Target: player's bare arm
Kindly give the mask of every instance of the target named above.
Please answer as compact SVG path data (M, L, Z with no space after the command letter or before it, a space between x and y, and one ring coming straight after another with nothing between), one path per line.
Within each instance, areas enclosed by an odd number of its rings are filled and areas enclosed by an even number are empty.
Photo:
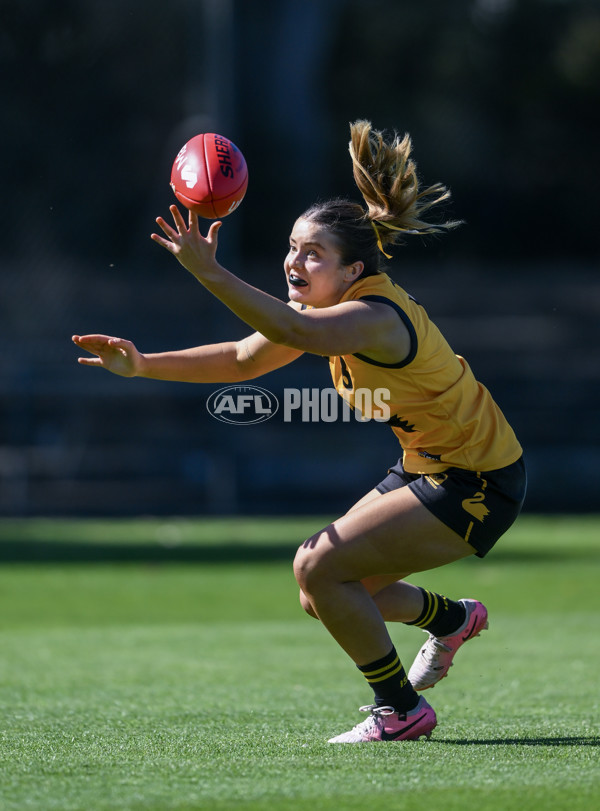
M212 223L205 238L199 231L197 215L189 211L187 226L177 206L171 206L175 229L162 218L156 219L167 238L153 234L152 239L173 254L184 267L206 288L242 320L272 342L301 351L322 355L339 355L370 352L373 360L394 363L404 360L411 346L408 332L393 310L385 305L369 302L353 301L302 311L248 284L218 264L216 257L220 222ZM353 274L348 270L347 288L354 280ZM340 285L338 300L344 291Z
M83 365L101 368L123 377L141 377L160 380L199 383L216 383L239 382L256 378L291 362L303 353L272 343L257 332L239 341L225 342L166 352L145 354L138 351L131 341L101 334L75 335L72 340L79 347L93 355L78 358L78 362Z

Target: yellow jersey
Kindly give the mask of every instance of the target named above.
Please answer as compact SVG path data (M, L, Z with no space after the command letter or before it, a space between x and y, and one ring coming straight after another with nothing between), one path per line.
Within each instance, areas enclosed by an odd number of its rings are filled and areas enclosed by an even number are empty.
M455 354L439 330L430 320L424 308L386 274L382 273L359 280L343 295L341 302L360 299L381 302L393 307L409 331L411 346L408 356L398 364L384 364L370 359L359 353L329 358L330 370L335 388L348 404L368 418L386 417L403 450L403 466L410 473L439 473L451 466L481 472L502 468L518 460L522 454L522 449L510 425L486 388L476 380L467 362L462 357ZM379 409L383 389L388 408Z

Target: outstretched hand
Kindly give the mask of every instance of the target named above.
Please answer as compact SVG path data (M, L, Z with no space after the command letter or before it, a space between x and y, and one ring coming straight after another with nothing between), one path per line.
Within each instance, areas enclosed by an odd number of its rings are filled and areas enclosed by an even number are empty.
M96 366L103 368L115 374L126 377L133 377L139 374L141 369L142 356L131 341L99 334L91 334L83 336L75 335L71 338L77 346L89 352L97 357L79 357L78 362L83 365Z
M205 238L199 231L198 215L189 210L187 226L181 213L176 205L171 205L169 209L172 215L175 227L171 226L161 216L155 220L167 238L154 233L150 235L152 239L171 253L189 271L198 278L202 276L203 272L216 264L216 253L218 241L218 232L222 224L219 220L212 223Z

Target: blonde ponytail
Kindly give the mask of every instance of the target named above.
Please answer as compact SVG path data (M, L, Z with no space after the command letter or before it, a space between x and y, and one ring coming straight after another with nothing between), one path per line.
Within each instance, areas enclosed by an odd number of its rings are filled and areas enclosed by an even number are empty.
M450 198L450 191L440 183L420 189L414 161L410 158L412 143L408 133L401 139L396 135L392 141L386 141L381 132L373 130L371 123L365 120L359 120L351 124L351 139L349 147L355 181L368 208L367 218L371 221L380 250L386 255L383 246L397 242L403 234L439 234L461 225L462 221L453 220L436 223L426 221L423 216L428 210Z

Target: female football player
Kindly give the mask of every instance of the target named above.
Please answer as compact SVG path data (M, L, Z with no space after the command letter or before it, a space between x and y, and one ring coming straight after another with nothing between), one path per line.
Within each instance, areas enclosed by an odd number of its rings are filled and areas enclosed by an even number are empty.
M320 621L354 662L374 691L373 703L360 708L369 716L351 730L332 738L330 742L392 741L429 737L437 722L434 710L420 693L447 675L457 649L488 627L487 610L481 602L471 599L453 600L406 582L405 577L473 555L483 557L519 515L526 484L522 450L509 424L485 387L478 382L464 359L455 355L424 309L381 269L385 250L407 234L441 233L458 225L457 221L430 222L430 209L450 197L442 184L420 188L409 137L387 139L364 120L352 124L350 148L355 181L367 207L342 199L312 206L294 222L284 268L290 300L286 303L240 280L217 263L216 255L220 222L212 223L205 238L199 231L197 216L190 212L187 224L176 206L170 208L174 223L156 219L164 235L152 234L152 239L172 254L209 291L255 331L243 340L155 354L141 354L130 341L98 334L72 337L75 343L95 356L78 358L81 364L101 367L119 375L205 383L246 382L293 361L305 351L328 357L334 386L351 407L358 407L360 393L386 390L389 423L402 448L402 456L378 485L344 515L302 543L295 557L294 568L303 608ZM422 628L429 635L407 675L385 625L390 620Z

